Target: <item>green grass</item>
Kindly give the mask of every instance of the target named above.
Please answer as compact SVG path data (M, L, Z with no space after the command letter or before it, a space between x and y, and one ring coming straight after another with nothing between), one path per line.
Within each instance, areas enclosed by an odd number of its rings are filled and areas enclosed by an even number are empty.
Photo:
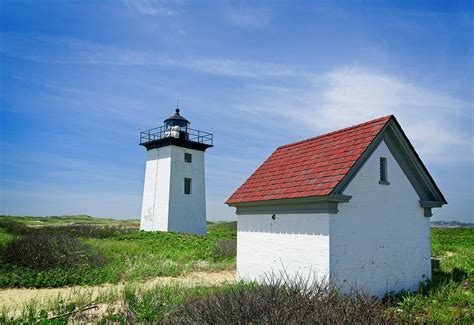
M150 289L144 290L134 285L126 286L123 291L122 300L123 306L130 311L131 316L128 320L130 323L139 322L154 322L168 319L170 316L188 300L193 299L197 297L208 296L219 291L225 290L230 284L225 284L219 287L215 286L207 286L199 285L194 287L186 288L179 285L156 286ZM111 320L118 315L111 315ZM119 318L122 321L126 321L126 319Z
M115 322L132 324L137 322L144 323L154 323L165 320L175 313L186 301L200 297L209 296L215 293L225 291L237 286L248 286L248 284L241 283L235 284L224 284L220 286L197 285L192 287L185 287L179 284L157 285L146 289L134 283L129 283L121 291L104 291L92 302L89 297L90 292L83 290L79 291L68 297L55 297L45 303L34 300L24 305L18 310L12 310L0 309L0 324L24 324L28 323L51 324L68 324L68 315L51 320L47 319L54 315L64 315L75 310L80 310L90 305L96 305L106 304L110 305L106 313L97 318L88 318L84 315L77 315L71 320L79 320L105 324Z
M474 228L431 228L431 234L432 240L431 244L433 257L440 260L440 269L434 271L431 282L423 286L418 293L403 292L394 299L392 310L398 314L399 318L405 322L434 323L474 323Z
M432 255L441 261L441 268L445 271L451 271L455 268L461 269L470 274L474 274L474 228L431 228L432 244Z
M158 276L178 276L193 271L215 271L235 268L235 256L216 256L215 247L220 240L235 240L236 236L235 223L218 223L208 225L208 232L206 236L159 232L151 232L135 231L117 235L112 237L99 239L87 238L80 239L102 253L107 258L108 262L106 266L95 268L60 270L34 270L17 267L0 267L0 287L25 287L30 288L53 287L59 287L67 285L95 285L105 283L115 283L134 280L141 281ZM15 237L0 229L0 247ZM67 217L68 223L77 219L84 221L84 217ZM62 216L57 226L64 225ZM94 224L104 225L102 221L94 221ZM32 220L27 221L31 224Z
M235 230L231 224L210 224L208 228L208 232L206 236L191 235L159 232L138 232L122 235L109 239L88 239L87 242L101 250L110 261L107 270L107 274L117 280L137 280L155 276L177 276L187 272L201 270L212 271L235 268L235 257L221 259L214 256L214 247L219 240L236 238Z
M151 277L160 276L175 276L197 270L210 271L235 268L235 257L216 257L215 250L216 244L221 240L235 240L236 235L235 223L208 224L208 235L202 236L168 233L136 231L102 239L82 238L81 240L101 251L110 260L105 267L89 270L85 273L69 272L33 272L22 270L8 273L0 273L0 277L17 278L31 278L28 282L37 286L60 286L66 283L97 284L107 282L132 282L139 283ZM402 323L474 323L474 228L431 228L432 256L441 262L441 268L434 271L432 280L421 288L417 293L403 292L388 298L385 312L394 315ZM190 299L210 295L227 290L234 285L216 286L179 287L175 285L145 289L136 284L128 284L122 292L99 298L99 302L113 302L123 307L115 311L111 310L95 320L104 322L119 321L149 322L166 320L176 309ZM25 307L22 315L18 316L18 322L37 321L42 319L47 324L47 313L60 314L90 302L82 297L80 301L71 297L48 306L39 306L33 302ZM0 246L15 237L0 229ZM57 224L71 223L75 223L75 218L68 217ZM0 323L7 322L6 311L0 312ZM124 307L131 312L131 319L127 319L123 311ZM66 323L67 317L59 318L53 322ZM94 224L104 225L103 220ZM26 222L31 225L32 219Z
M15 237L7 233L4 229L0 228L0 247L8 241Z

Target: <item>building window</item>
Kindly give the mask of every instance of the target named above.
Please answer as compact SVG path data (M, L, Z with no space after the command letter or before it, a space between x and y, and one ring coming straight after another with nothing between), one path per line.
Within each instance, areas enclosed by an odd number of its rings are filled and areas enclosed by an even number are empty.
M191 193L191 189L192 179L190 178L184 178L184 194L186 194L190 195Z
M391 184L388 182L387 165L387 158L385 157L380 157L380 177L379 184L387 185Z
M192 154L188 153L184 153L184 161L187 163L192 163Z

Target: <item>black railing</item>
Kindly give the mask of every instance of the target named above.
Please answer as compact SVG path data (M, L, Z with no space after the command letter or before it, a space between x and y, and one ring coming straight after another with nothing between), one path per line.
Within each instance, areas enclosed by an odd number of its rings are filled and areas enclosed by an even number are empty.
M153 141L171 137L205 144L213 146L213 134L211 133L184 127L168 127L162 126L160 127L141 132L140 135L140 145Z

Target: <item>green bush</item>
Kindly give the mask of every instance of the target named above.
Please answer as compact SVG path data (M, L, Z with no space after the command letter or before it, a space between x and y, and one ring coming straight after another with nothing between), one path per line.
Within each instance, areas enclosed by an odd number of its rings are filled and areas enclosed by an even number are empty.
M4 228L7 233L18 235L67 235L75 237L92 238L108 238L123 234L129 234L127 233L137 232L137 230L132 228L127 228L115 226L103 226L82 224L78 224L55 226L47 226L31 227L19 222L7 220L0 220L0 228Z
M218 240L215 244L213 253L215 258L220 259L231 258L236 256L237 250L237 240Z
M384 312L386 307L381 300L359 292L354 292L350 295L341 295L336 290L332 290L327 283L309 282L301 278L283 281L271 276L264 284L239 284L228 287L213 294L200 296L189 300L171 314L169 319L170 323L225 324L384 324L394 322L392 316Z
M30 227L22 223L8 220L0 220L0 228L2 228L8 233L15 235L23 235L29 232Z
M33 228L35 233L41 233L66 234L74 237L93 238L98 238L100 239L113 237L118 235L125 234L133 232L137 232L137 230L132 228L127 228L112 226L83 225L68 225L66 226L50 226L37 228Z
M1 253L1 260L4 267L15 267L38 271L44 271L54 269L60 269L65 270L103 266L106 262L106 258L100 253L96 251L86 244L81 242L77 239L63 234L29 234L7 242Z

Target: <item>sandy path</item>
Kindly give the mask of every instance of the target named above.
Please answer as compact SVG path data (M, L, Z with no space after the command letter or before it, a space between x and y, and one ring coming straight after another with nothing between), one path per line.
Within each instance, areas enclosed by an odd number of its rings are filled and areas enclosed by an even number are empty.
M80 295L87 295L91 301L100 294L106 292L115 290L118 291L123 290L124 284L105 284L98 286L78 286L58 288L30 289L17 288L0 290L0 308L15 309L21 308L22 305L34 299L40 303L45 302L60 297L65 298ZM174 283L187 286L191 286L199 284L207 284L212 285L235 281L235 272L231 271L211 272L194 272L178 277L157 277L142 283L138 283L139 287L149 288L157 284L170 284Z

